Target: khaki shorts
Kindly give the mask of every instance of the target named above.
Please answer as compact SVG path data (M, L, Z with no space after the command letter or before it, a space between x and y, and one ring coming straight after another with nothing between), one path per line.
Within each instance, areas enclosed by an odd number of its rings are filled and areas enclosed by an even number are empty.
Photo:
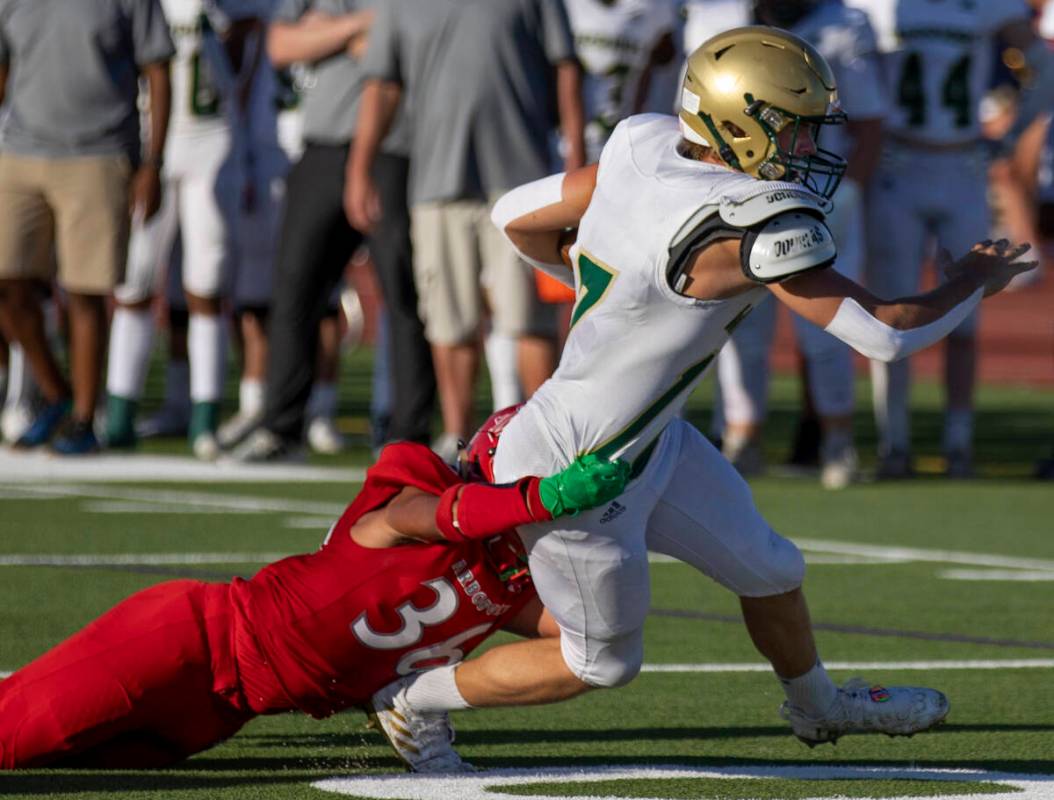
M85 294L109 294L124 276L129 226L128 197L132 168L125 156L100 156L69 158L44 158L20 156L0 153L0 279L50 279L56 276L60 285L71 292Z
M486 311L488 310L495 332L514 337L529 335L551 337L556 333L557 308L539 301L531 268L517 256L515 251L490 220L491 203L479 201L451 201L417 205L411 211L411 229L415 280L419 299L419 311L428 341L440 345L464 344L476 338Z

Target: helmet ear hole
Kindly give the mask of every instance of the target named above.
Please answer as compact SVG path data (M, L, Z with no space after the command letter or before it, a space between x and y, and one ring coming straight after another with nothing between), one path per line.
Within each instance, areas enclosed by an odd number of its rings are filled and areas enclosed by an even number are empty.
M722 123L722 127L730 133L735 138L743 138L747 137L746 131L731 120L724 120Z

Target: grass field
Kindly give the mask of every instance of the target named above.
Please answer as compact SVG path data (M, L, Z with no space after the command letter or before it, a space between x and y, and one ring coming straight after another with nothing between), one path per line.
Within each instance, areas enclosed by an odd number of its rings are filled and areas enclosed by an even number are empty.
M1054 444L1054 392L988 387L980 394L979 480L950 483L940 479L938 394L933 386L921 386L916 398L921 478L909 483L863 484L835 494L823 492L811 478L769 477L753 482L758 505L777 529L800 542L810 566L806 583L822 653L837 681L859 674L876 681L935 685L948 693L953 709L943 728L914 738L846 737L836 746L810 750L793 738L775 712L783 693L760 663L738 619L736 599L681 564L653 564L653 609L646 628L646 671L630 685L558 706L455 714L461 753L486 772L460 781L407 778L357 711L319 722L294 713L256 720L230 741L166 772L36 771L0 775L0 794L6 797L147 798L324 798L339 790L347 796L400 798L573 797L724 798L1054 796L1054 487L1028 479L1031 464ZM177 576L222 580L233 574L249 575L268 558L315 548L333 516L358 489L352 482L224 482L210 475L198 483L50 481L28 484L0 477L0 672L12 671L134 590ZM370 462L365 440L364 354L350 363L342 413L355 446L349 455L313 461L320 466L354 468ZM782 458L793 419L794 384L785 378L775 385L770 458ZM708 392L702 391L690 406L690 417L705 427ZM861 452L868 455L874 433L864 413L860 415ZM182 442L160 442L146 448L154 452L183 451Z

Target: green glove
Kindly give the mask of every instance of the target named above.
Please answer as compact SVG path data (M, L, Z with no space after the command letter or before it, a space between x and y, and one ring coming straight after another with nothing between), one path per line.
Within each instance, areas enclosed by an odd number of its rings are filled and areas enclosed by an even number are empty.
M577 515L580 511L604 504L620 495L629 479L631 469L629 463L621 459L612 461L590 454L578 458L561 473L539 480L539 494L543 505L553 518L565 515Z

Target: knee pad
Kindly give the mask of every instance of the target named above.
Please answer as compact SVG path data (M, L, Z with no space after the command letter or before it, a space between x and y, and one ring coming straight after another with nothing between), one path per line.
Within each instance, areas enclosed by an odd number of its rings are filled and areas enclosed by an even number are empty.
M576 642L564 632L561 638L561 647L565 662L574 675L594 688L615 688L629 683L640 671L643 661L643 629L605 641Z

